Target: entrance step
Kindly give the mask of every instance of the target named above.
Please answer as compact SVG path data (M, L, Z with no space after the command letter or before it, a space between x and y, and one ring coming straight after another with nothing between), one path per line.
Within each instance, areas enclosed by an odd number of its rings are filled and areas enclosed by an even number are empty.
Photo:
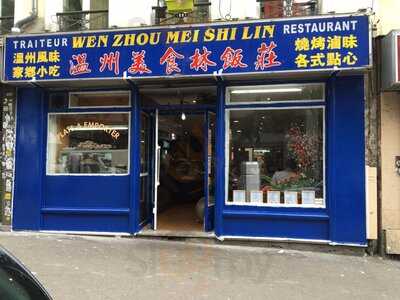
M213 239L215 238L215 234L211 232L193 231L188 231L156 230L156 231L149 229L145 229L143 230L137 234L137 236L142 237L148 237L169 238L177 238L177 239L181 238L185 239L190 238L198 238Z

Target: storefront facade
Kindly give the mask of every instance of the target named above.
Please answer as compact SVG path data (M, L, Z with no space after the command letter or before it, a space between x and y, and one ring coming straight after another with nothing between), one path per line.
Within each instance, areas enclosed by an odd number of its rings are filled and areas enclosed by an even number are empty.
M163 220L182 219L196 212L201 231L214 233L217 238L256 238L301 240L366 246L364 107L364 70L370 66L370 35L368 17L362 15L252 22L134 29L121 31L73 33L6 37L4 80L17 86L17 120L13 222L13 230L33 230L107 232L136 234L144 230L179 229L182 225L169 227ZM171 207L190 207L163 218Z

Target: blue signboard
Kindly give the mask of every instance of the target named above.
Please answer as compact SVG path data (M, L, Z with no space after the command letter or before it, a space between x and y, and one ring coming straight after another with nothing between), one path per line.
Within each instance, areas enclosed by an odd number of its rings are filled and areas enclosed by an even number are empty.
M368 16L357 16L323 17L316 18L275 20L262 20L247 22L141 28L113 31L68 33L16 36L7 36L5 42L5 52L4 81L27 81L114 78L124 78L180 76L204 76L246 73L259 73L346 69L351 68L362 68L370 65L370 41Z

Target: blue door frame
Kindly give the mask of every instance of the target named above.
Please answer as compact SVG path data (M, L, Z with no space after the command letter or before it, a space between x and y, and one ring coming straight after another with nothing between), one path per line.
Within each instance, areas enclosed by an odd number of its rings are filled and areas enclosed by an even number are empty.
M161 105L154 108L139 108L139 112L144 112L150 115L152 122L155 122L154 118L155 110L157 109L159 115L163 115L176 114L184 111L187 114L200 114L204 116L204 124L203 128L204 134L204 154L205 170L204 174L205 200L205 210L204 227L205 231L212 231L214 226L215 212L213 208L211 211L207 205L209 196L208 189L208 184L209 180L208 175L208 163L207 165L208 155L207 149L208 141L208 129L209 121L208 112L216 112L212 105L167 105ZM151 126L150 132L151 134L150 141L151 139L150 148L150 171L151 183L147 186L153 192L155 188L154 174L155 170L155 163L153 158L155 157L156 145L155 137L154 126ZM140 180L140 143L139 148L138 155L136 155L135 163L139 165L139 180L135 180L138 187L136 191L136 197L132 197L136 207L140 208L139 202L140 200L140 187L141 189ZM134 232L138 232L150 223L152 228L154 228L154 213L149 214L151 217L145 222L140 223L140 217L139 219L140 211L137 214L137 230ZM151 191L148 201L154 205L154 193ZM137 133L137 136L140 137L140 121ZM140 99L135 102L139 103Z

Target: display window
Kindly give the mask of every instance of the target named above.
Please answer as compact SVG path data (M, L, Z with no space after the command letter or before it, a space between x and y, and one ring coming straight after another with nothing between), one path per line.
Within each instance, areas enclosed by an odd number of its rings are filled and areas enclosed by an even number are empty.
M244 205L298 207L325 207L325 150L325 120L324 113L325 109L323 105L302 106L296 105L265 107L247 107L242 105L238 107L228 107L226 114L226 154L227 158L226 171L227 204ZM284 98L289 96L284 93L284 87L280 87ZM278 86L274 86L269 90L277 90ZM298 102L303 98L299 97ZM253 90L259 89L252 87Z
M47 175L79 175L83 174L88 175L93 174L97 175L101 174L112 175L125 175L129 173L129 146L130 114L127 112L108 112L106 113L50 113L48 117Z

